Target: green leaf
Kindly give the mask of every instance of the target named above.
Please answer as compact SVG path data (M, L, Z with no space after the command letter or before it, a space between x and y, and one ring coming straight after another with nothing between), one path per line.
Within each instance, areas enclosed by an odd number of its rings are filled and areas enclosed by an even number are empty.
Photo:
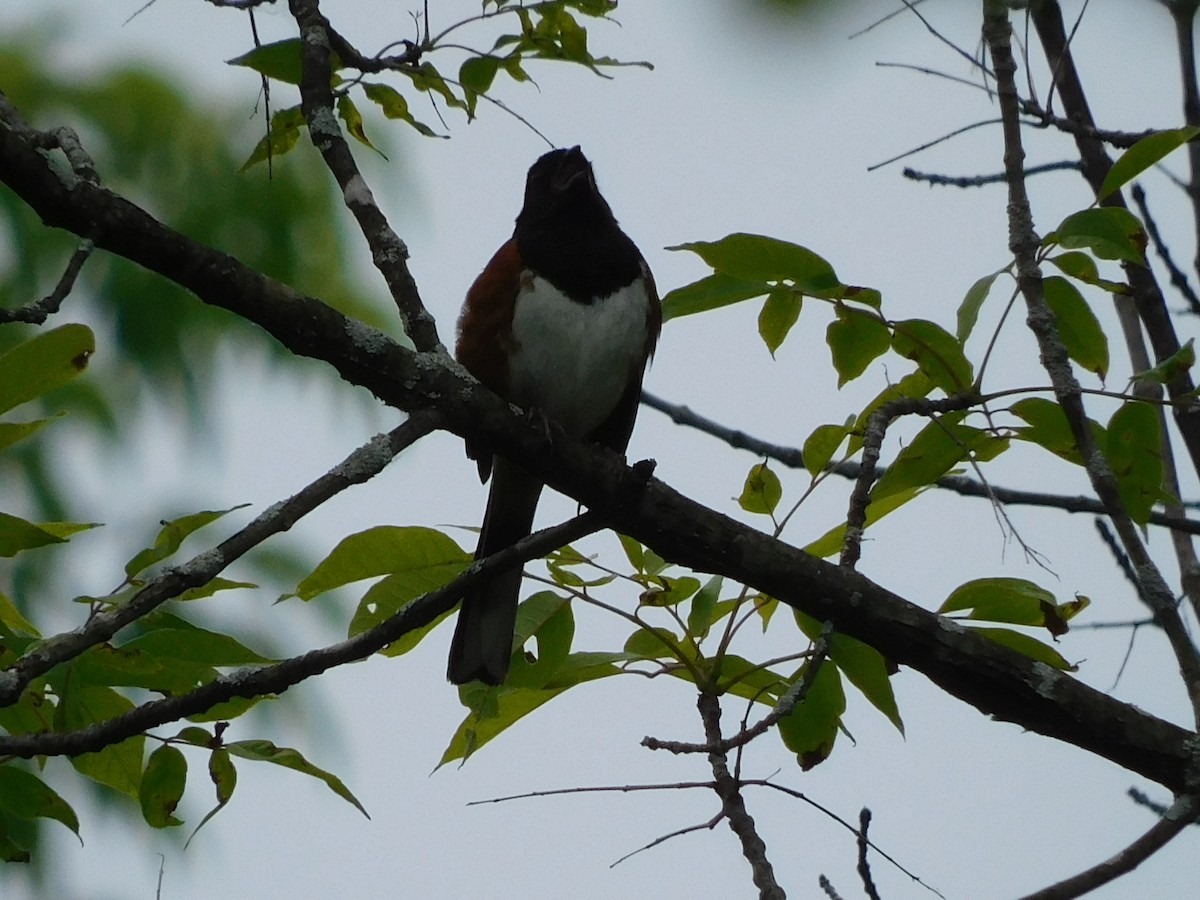
M972 332L977 322L979 312L991 289L997 277L1007 270L1000 270L977 280L968 290L957 311L957 319L956 336L959 341L964 343Z
M778 477L765 462L753 466L746 477L741 495L738 499L739 504L746 512L769 515L773 513L782 497L782 486Z
M11 599L0 591L0 624L16 632L35 638L40 637L40 634L33 624L24 617Z
M978 578L967 582L954 589L937 611L940 615L956 611L969 610L968 618L1019 625L1040 626L1045 624L1045 609L1048 604L1051 608L1057 606L1054 595L1031 581L1009 577Z
M290 38L260 46L242 55L227 61L227 64L246 67L281 82L299 85L302 79L301 42L299 38ZM331 56L331 70L336 71L342 67L342 63L335 52Z
M1079 251L1068 251L1049 257L1048 261L1054 265L1065 274L1086 283L1097 283L1100 279L1099 272L1094 258L1089 254Z
M307 126L301 106L297 105L277 111L272 116L267 132L258 142L250 155L238 170L243 173L259 163L280 157L290 151L298 144L301 133L301 128Z
M125 566L126 578L132 578L150 566L174 554L186 538L196 531L228 514L250 504L240 504L234 507L223 510L206 510L186 515L163 523L153 545L138 552Z
M11 839L8 833L8 824L4 816L0 816L0 860L5 862L24 863L30 863L31 855L28 849L18 844Z
M392 574L404 575L435 587L444 585L472 562L472 556L464 551L449 537L435 529L413 526L377 526L343 538L334 549L298 586L294 596L306 601L323 593L356 581Z
M217 805L206 813L188 838L189 844L205 824L224 808L231 798L237 783L237 772L227 749L221 747L213 750L210 756L208 766L209 776L216 789Z
M23 519L0 512L0 557L12 557L23 551L55 543L62 543L66 540L49 531Z
M684 648L684 638L664 628L653 628L642 626L632 633L627 640L623 649L630 657L643 660L680 659L680 653Z
M71 757L71 763L79 773L136 799L139 795L145 739L144 735L136 735L99 751ZM135 704L109 687L99 687L77 684L62 692L56 712L56 730L64 732L78 730L128 712Z
M641 605L661 608L678 605L692 596L701 588L701 582L693 576L671 577L660 576L654 581L661 582L661 586L652 586L642 593L639 599Z
M524 600L518 609L514 641L515 651L506 684L514 688L543 688L553 677L569 655L575 629L574 619L570 601L550 591L542 591ZM524 647L531 639L537 642L537 656L531 660Z
M819 426L807 437L802 448L802 456L805 467L814 477L824 471L852 428L855 417L850 417L844 425L824 424Z
M1163 490L1163 468L1159 413L1152 404L1140 401L1125 402L1114 414L1106 427L1107 441L1104 445L1105 454L1116 478L1121 497L1132 519L1139 524L1147 524L1154 503L1161 498Z
M143 817L148 824L155 828L175 827L183 823L173 815L181 799L185 789L187 770L186 760L182 752L173 746L163 744L151 754L141 780L139 799Z
M786 289L776 289L769 294L760 312L758 319L759 333L773 358L776 351L797 321L802 307L802 295Z
M696 592L692 599L687 618L688 635L700 640L707 636L709 630L714 621L716 606L723 583L723 577L715 574Z
M961 424L965 412L946 413L929 422L904 448L881 476L872 489L871 498L873 502L895 492L933 484L961 461L973 458L978 461L985 461L993 458L1008 447L1008 441L984 430Z
M191 589L179 595L176 599L180 601L192 601L209 597L221 591L240 589L255 589L259 586L251 582L236 581L217 576L201 587Z
M297 750L279 747L267 740L245 740L226 744L226 749L234 756L250 760L267 762L297 771L321 780L336 794L354 806L368 818L370 818L365 809L339 778L309 762Z
M82 324L72 323L37 334L0 355L0 413L47 394L70 381L83 371L95 349L95 337L90 328Z
M1046 302L1056 317L1060 337L1071 359L1103 379L1107 373L1109 364L1109 350L1106 336L1097 318L1079 291L1067 279L1057 276L1044 278L1043 284Z
M120 646L120 650L141 652L155 659L177 660L209 666L236 666L266 664L275 660L249 648L232 636L198 627L172 615L160 614L142 620L151 629Z
M52 420L62 417L63 412L54 416L27 422L16 423L0 422L0 451L35 433Z
M471 56L460 67L458 80L465 90L478 94L484 94L489 90L500 66L500 59L495 56Z
M1200 134L1200 128L1191 125L1177 129L1161 131L1142 138L1120 156L1111 167L1096 195L1096 200L1100 202L1174 151Z
M1143 264L1146 239L1140 223L1134 215L1125 209L1117 207L1103 207L1084 210L1068 216L1057 229L1046 236L1043 241L1044 246L1059 245L1066 249L1088 249L1098 257L1105 259L1127 261Z
M876 315L867 313L839 304L836 310L836 318L827 328L826 340L831 352L834 366L839 375L838 388L861 375L872 362L888 350L891 342L891 334L886 323Z
M347 629L347 637L354 637L380 624L400 611L414 599L446 582L437 582L437 575L432 569L424 572L406 573L387 576L367 590L357 606ZM381 655L391 657L403 655L413 649L439 624L455 612L451 609L440 615L427 625L411 630L379 651Z
M801 768L807 771L828 757L835 743L841 719L847 705L838 668L833 665L822 665L816 674L803 701L795 706L791 713L781 719L778 724L780 735L786 747L796 754ZM797 673L796 678L804 677L808 669L808 663Z
M762 235L735 233L714 242L691 242L667 248L688 250L697 254L716 271L737 278L759 281L790 281L804 293L813 293L820 296L841 286L831 265L821 257L805 247Z
M56 792L33 773L9 763L0 767L0 810L19 819L49 818L62 823L79 837L79 821L72 807Z
M1083 465L1070 425L1062 408L1058 403L1044 398L1031 397L1022 399L1010 407L1011 412L1028 423L1028 427L1018 427L1013 430L1017 437L1037 444L1069 462ZM1106 440L1103 427L1088 419L1098 446L1105 447Z
M840 671L864 696L877 709L886 716L899 731L904 735L904 726L891 684L888 661L879 652L869 645L849 636L835 631L829 638L828 662L837 666ZM823 625L815 619L797 610L793 610L798 626L808 638L815 641L823 631Z
M366 135L362 115L348 94L342 94L337 97L336 105L338 117L343 121L348 132L359 142L380 154L385 160L387 157L374 146Z
M961 342L940 326L930 321L917 319L910 319L895 323L892 344L894 350L902 356L914 361L923 372L939 387L948 394L958 394L970 389L974 381L973 368L965 356Z
M767 294L772 290L771 285L763 281L739 278L718 272L690 284L670 291L662 300L662 311L664 323L673 319L708 311Z
M1052 647L1028 635L1008 629L984 627L972 627L970 630L1029 657L1057 669L1065 671L1076 671L1079 666L1072 665Z
M788 686L786 677L738 655L727 653L714 661L720 666L716 675L719 679L718 690L748 700L772 706ZM683 670L679 670L673 674L690 679L690 674Z
M913 499L928 488L914 487L895 492L870 503L867 508L864 527L867 528L901 506ZM834 555L841 551L845 539L846 523L842 522L802 549L809 554L822 558Z

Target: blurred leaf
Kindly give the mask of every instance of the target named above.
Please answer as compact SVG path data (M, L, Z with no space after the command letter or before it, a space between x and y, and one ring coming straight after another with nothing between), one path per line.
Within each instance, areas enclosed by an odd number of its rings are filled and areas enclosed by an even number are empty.
M163 744L151 754L141 780L139 800L143 817L148 824L155 828L175 827L183 823L173 815L184 793L187 773L187 764L183 753L173 746Z
M65 538L60 537L23 519L0 512L0 557L11 557L23 551L51 544L64 542Z
M33 624L24 617L11 599L4 593L0 591L0 624L12 630L35 638L41 636Z
M913 487L891 493L881 499L870 502L867 508L864 528L868 527L911 500L928 488L922 487ZM803 548L806 553L823 558L839 553L845 541L846 523L843 522Z
M1150 369L1132 376L1131 381L1144 381L1167 385L1189 372L1196 362L1195 339L1190 337L1177 351L1154 367Z
M299 38L291 38L259 46L242 55L227 61L227 64L246 67L275 80L296 85L301 84L302 74L301 42ZM333 72L343 67L337 53L331 53L331 68Z
M174 554L189 535L233 511L244 508L250 504L241 504L224 510L206 510L186 515L163 523L153 545L137 553L125 566L126 577L131 578L152 565Z
M96 752L86 753L71 757L71 763L81 774L136 799L140 788L145 736L136 735ZM85 684L73 684L66 690L60 689L60 701L56 710L56 730L62 732L79 730L128 712L134 705L130 700L109 687L89 686Z
M875 484L871 492L872 502L893 493L910 488L931 485L961 462L973 457L980 462L992 459L1009 446L1007 439L998 437L987 431L961 424L965 412L953 412L944 414L931 421L904 447Z
M1153 133L1139 140L1122 154L1113 164L1096 194L1096 200L1101 201L1180 147L1200 135L1200 129L1192 125L1180 128Z
M238 171L244 173L259 163L279 158L293 149L299 142L302 128L307 127L302 108L298 105L280 110L272 114L267 132L258 142Z
M95 351L95 338L90 328L81 324L72 323L39 333L0 355L0 414L50 392L72 380L86 368L89 358Z
M312 764L294 749L278 747L268 740L245 740L226 744L226 749L231 755L250 760L267 762L309 775L322 781L336 794L354 806L368 818L370 818L365 809L338 777Z
M21 440L34 434L53 419L61 417L61 413L55 416L27 422L16 423L0 422L0 451Z
M366 134L361 113L348 94L339 94L336 103L338 117L342 120L351 136L364 145L377 152L384 159L388 158L372 144Z
M723 577L715 574L696 592L692 599L687 618L687 626L689 635L699 640L707 636L709 629L714 621L716 606L723 583Z
M120 649L126 651L138 651L156 659L176 660L212 666L236 666L265 664L275 661L247 647L233 636L205 629L172 615L158 612L141 620L148 630L123 644Z
M421 585L442 586L472 562L472 556L461 549L451 538L436 529L414 526L375 526L342 539L324 560L298 585L295 593L290 595L307 601L323 593L356 581L392 574L403 576ZM421 592L432 588L422 587Z
M73 809L63 798L36 775L18 767L12 763L0 765L0 811L21 819L49 818L62 823L79 837L79 821Z

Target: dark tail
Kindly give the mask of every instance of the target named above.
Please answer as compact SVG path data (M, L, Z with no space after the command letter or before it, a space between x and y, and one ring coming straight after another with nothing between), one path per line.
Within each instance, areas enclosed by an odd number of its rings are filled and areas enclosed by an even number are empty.
M460 685L476 679L491 685L501 685L507 674L511 656L522 571L522 565L516 565L475 588L464 596L450 649L447 676L450 682ZM542 482L514 464L496 457L491 488L475 559L484 558L513 544L530 533L537 504L543 486Z

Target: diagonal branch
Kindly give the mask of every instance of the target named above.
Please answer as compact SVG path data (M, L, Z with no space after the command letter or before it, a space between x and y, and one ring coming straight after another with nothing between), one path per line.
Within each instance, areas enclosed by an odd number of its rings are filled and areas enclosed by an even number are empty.
M1010 246L1015 258L1017 283L1027 306L1027 324L1037 340L1043 366L1048 373L1097 496L1104 502L1107 512L1138 577L1140 593L1155 614L1171 644L1196 718L1200 724L1200 656L1179 614L1172 593L1145 546L1122 501L1115 477L1105 457L1096 445L1082 402L1082 393L1061 338L1056 319L1045 298L1041 270L1036 256L1041 243L1035 231L1023 173L1023 152L1015 81L1016 63L1011 51L1011 31L1006 9L992 0L985 0L984 35L995 65L999 103L1004 123L1004 162L1009 184L1009 224Z
M98 750L159 726L201 713L231 699L281 693L288 688L331 668L364 659L411 631L432 623L441 615L451 610L468 588L519 562L541 556L598 530L603 525L598 516L589 512L537 533L473 565L449 583L418 598L380 624L352 638L266 666L250 668L223 675L189 693L150 701L111 719L74 731L62 733L47 732L0 736L0 756L24 758L52 755L72 756Z
M385 435L378 435L352 453L342 462L291 497L270 507L243 528L213 549L200 554L183 564L166 569L139 591L127 602L92 617L81 627L38 643L15 663L0 673L0 708L16 701L30 682L56 666L113 637L118 631L184 591L206 584L237 559L272 536L288 530L302 517L350 486L363 483L378 474L396 455L436 428L436 417L422 412Z
M409 249L392 229L360 172L337 123L331 80L331 27L320 11L318 0L290 0L289 6L301 29L303 74L300 88L303 108L311 138L340 186L344 202L355 218L371 250L373 260L388 286L403 320L405 331L419 350L446 353L438 338L435 322L421 301L418 289L407 264Z
M160 223L128 200L97 186L67 178L5 114L0 101L0 178L49 225L91 236L98 247L126 257L192 291L202 302L225 308L262 327L291 352L324 361L348 381L368 389L387 404L409 411L437 409L444 427L458 435L487 442L504 455L517 456L550 485L600 513L608 525L643 542L661 556L701 572L721 574L770 595L872 646L891 659L920 671L944 691L989 715L1082 748L1179 792L1184 786L1192 754L1192 733L1095 690L1072 678L918 607L863 576L827 563L699 504L621 462L614 454L561 437L554 440L452 363L410 352L384 335Z

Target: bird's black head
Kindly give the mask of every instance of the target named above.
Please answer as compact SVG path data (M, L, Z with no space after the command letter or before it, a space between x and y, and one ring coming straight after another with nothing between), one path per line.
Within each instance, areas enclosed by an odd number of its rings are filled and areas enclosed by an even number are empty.
M591 166L579 146L547 152L530 168L527 180L524 206L517 218L514 235L521 258L528 268L577 301L586 303L608 296L641 275L641 255L631 241L621 230L608 205L597 189Z
M530 169L527 178L524 205L519 218L542 220L561 218L579 223L610 220L612 216L610 208L598 191L591 165L578 146L553 150L540 157Z

